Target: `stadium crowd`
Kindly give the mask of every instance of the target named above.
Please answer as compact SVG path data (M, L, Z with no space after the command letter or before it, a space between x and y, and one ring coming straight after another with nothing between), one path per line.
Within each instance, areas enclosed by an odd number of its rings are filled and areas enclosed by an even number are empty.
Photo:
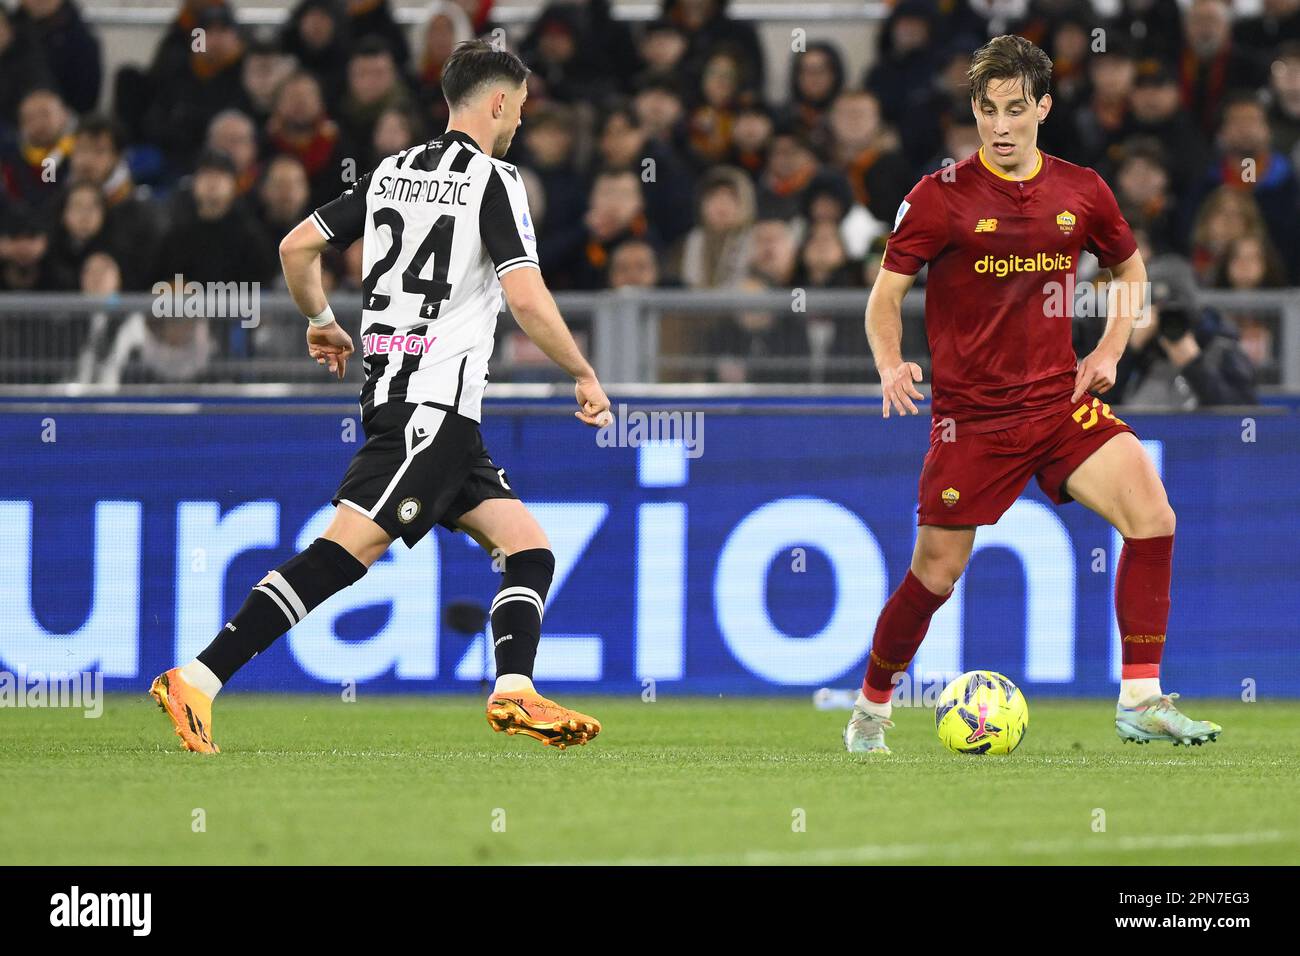
M965 82L971 54L988 36L1017 31L1042 46L1055 61L1052 110L1039 142L1050 153L1097 168L1110 183L1148 261L1188 270L1193 306L1178 338L1161 333L1133 346L1132 383L1164 366L1172 383L1186 367L1214 362L1215 390L1170 386L1163 401L1184 405L1253 397L1253 379L1276 368L1275 326L1255 315L1216 315L1194 306L1196 288L1259 289L1300 284L1300 0L1264 0L1261 15L1236 19L1226 0L1123 0L1109 22L1085 0L900 0L887 18L865 75L850 75L838 44L818 41L770 63L754 25L728 16L725 0L663 0L659 18L635 26L612 17L607 0L550 4L521 32L505 35L493 18L493 0L435 0L413 32L396 23L387 0L300 0L282 26L264 30L241 27L232 0L182 0L150 63L104 75L102 43L73 0L0 2L0 290L148 290L161 280L279 282L276 244L310 209L331 199L382 157L443 131L447 110L439 89L440 66L460 39L503 36L532 69L523 126L508 157L525 175L546 279L555 290L653 286L748 289L870 286L897 205L920 176L979 147ZM669 377L728 381L865 380L871 375L861 317L744 312L664 323L661 345L668 355L710 357ZM207 357L272 352L289 344L197 323L136 324L119 332L114 353L153 356L146 378L201 379ZM326 288L360 287L360 243L325 260ZM772 70L783 76L784 98L765 98ZM0 330L6 353L27 347L16 332Z

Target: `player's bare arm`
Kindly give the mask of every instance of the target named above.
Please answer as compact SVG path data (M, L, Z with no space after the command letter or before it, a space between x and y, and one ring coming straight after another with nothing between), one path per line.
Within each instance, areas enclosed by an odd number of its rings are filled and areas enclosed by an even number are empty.
M901 352L902 326L902 302L916 277L893 272L882 268L870 294L866 315L866 328L868 340L876 366L881 378L882 392L882 416L889 419L891 404L900 415L919 414L914 400L923 400L923 396L914 385L922 380L922 370L917 364L904 361Z
M501 277L502 289L519 326L541 350L575 380L575 396L581 408L574 414L578 419L594 427L608 424L609 401L591 366L581 353L561 315L539 271L535 269L517 269Z
M281 241L279 251L287 287L299 310L312 321L307 330L308 355L321 365L325 365L342 380L345 376L347 360L354 350L351 338L333 318L327 302L321 278L320 256L328 244L317 228L308 220L304 220Z
M1079 362L1072 401L1077 401L1087 393L1094 391L1105 392L1112 388L1116 379L1118 361L1123 354L1131 334L1143 300L1142 290L1146 281L1146 269L1139 252L1135 252L1127 260L1111 268L1111 279L1108 285L1108 312L1107 323L1103 336L1094 350Z

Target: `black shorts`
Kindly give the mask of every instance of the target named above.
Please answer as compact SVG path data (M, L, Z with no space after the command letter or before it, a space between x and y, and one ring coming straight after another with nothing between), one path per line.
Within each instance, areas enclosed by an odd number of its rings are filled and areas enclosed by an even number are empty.
M457 519L488 498L516 498L502 469L497 467L486 451L477 421L427 404L387 403L376 407L362 422L367 441L354 456L332 502L349 506L371 518L393 538L400 538L411 548L438 523L455 532Z

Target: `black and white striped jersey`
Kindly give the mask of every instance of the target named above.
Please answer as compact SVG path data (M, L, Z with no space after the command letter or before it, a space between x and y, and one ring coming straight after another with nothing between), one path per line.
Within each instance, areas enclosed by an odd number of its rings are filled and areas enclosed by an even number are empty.
M500 276L520 267L538 268L535 234L519 170L484 153L466 133L450 130L435 139L389 157L339 197L313 212L311 219L331 245L344 249L360 237L363 241L363 312L360 344L366 376L360 399L363 413L387 402L428 403L478 421L501 300Z

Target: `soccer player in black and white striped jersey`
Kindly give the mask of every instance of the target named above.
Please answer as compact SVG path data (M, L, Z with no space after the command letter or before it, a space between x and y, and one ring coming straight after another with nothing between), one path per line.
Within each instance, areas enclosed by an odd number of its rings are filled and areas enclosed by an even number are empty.
M362 353L366 376L360 399L366 442L354 458L334 498L335 517L320 539L261 580L237 613L197 658L156 678L150 691L169 716L187 750L217 752L212 736L211 701L235 672L331 595L359 580L397 537L412 547L437 524L469 533L489 554L504 555L505 574L490 612L498 678L487 703L487 718L494 730L523 733L556 747L585 743L600 731L599 721L541 697L530 681L555 561L546 536L484 448L478 424L502 293L518 324L544 352L574 378L579 420L596 428L609 422L609 400L567 328L539 272L534 226L518 170L501 160L521 122L528 70L517 56L478 39L460 44L444 66L441 83L451 111L445 134L388 158L339 197L317 210L282 241L280 251L288 289L308 320L308 355L342 378L355 345L335 320L321 285L319 258L328 243L342 249L363 239Z

